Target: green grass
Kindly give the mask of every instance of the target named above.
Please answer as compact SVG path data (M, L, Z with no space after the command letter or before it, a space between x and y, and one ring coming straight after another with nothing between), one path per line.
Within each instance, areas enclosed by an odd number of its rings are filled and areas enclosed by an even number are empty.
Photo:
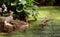
M37 18L39 20L30 22L30 28L26 30L28 31L24 32L26 33L18 31L14 33L4 34L0 34L0 37L60 37L60 7L58 6L42 6L44 7L40 7L38 8L39 14ZM45 28L41 30L39 26L40 22L41 19L45 17L49 17L50 19L50 20L47 25L48 26L43 27Z

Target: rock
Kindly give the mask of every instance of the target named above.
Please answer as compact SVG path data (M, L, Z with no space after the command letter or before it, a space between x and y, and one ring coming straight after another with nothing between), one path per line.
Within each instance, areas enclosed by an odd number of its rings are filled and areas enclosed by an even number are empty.
M10 23L13 25L15 31L16 30L24 30L28 28L29 26L29 24L25 22L21 21L15 21Z
M26 30L29 26L30 25L26 22L15 20L14 20L9 23L5 22L5 19L4 21L1 17L0 20L0 31L3 32L9 33L10 32L21 30Z
M40 23L40 27L43 28L45 27L43 26L47 26L46 25L49 20L49 18L43 18Z

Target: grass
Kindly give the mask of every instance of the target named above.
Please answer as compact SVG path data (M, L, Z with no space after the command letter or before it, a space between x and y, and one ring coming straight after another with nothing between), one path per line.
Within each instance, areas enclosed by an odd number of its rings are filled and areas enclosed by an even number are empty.
M39 20L31 22L30 23L30 28L26 30L28 31L24 32L26 33L18 31L14 33L4 34L0 34L0 37L60 37L60 7L58 6L45 6L38 8L39 14L37 18ZM47 25L48 26L43 27L45 28L41 30L39 26L40 20L45 17L49 17L50 19L50 20Z

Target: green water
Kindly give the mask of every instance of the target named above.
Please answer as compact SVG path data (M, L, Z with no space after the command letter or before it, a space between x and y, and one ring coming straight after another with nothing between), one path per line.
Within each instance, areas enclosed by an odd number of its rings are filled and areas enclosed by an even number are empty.
M40 15L39 13L37 20L38 18L38 21L34 21L30 23L30 28L25 31L27 32L22 32L18 31L14 33L2 34L0 34L0 37L60 37L60 7L56 6L55 7L51 6L47 6L45 7L41 7L38 9L40 13ZM41 29L39 26L40 20L45 17L49 17L50 19L50 21L46 24L48 25L43 28L45 29Z

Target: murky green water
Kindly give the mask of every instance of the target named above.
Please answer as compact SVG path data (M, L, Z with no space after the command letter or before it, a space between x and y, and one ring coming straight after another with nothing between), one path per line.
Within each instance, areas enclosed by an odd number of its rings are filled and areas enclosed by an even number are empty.
M38 18L38 20L39 21L31 22L29 30L28 28L26 32L22 32L18 31L14 33L2 34L0 34L0 37L60 37L60 10L59 12L60 9L55 7L41 7L40 14ZM40 19L46 16L50 16L51 20L48 22L47 26L44 27L44 29L41 29L39 26L40 21L39 20L42 20ZM42 13L41 14L41 12L42 12Z

